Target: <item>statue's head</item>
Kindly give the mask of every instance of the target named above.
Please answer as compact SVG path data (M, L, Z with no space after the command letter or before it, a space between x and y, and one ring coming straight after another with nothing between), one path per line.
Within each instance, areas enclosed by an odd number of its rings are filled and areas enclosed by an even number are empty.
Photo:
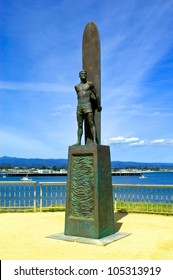
M79 73L79 77L82 78L87 78L87 71L84 69L82 69Z

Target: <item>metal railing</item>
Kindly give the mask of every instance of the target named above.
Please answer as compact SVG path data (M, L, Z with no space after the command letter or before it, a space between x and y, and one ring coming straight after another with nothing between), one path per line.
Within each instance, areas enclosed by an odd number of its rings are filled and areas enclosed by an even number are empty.
M40 211L48 209L56 209L63 210L65 209L66 197L66 182L41 182L39 183L40 189Z
M66 201L66 182L40 182L37 186L35 181L26 182L16 181L4 181L0 183L0 210L14 210L30 209L33 211L42 211L47 210L51 211L60 210L64 210ZM148 213L173 214L173 185L147 185L117 184L113 184L113 197L115 209L119 211Z
M133 212L147 213L168 214L173 214L173 185L144 185L134 184L136 185L128 184L113 184L114 195L115 199L115 204L116 210L120 211Z
M3 181L5 182L0 182L0 209L5 210L12 210L27 209L31 209L35 211L36 211L36 183L35 181L29 182L31 181L26 182L16 181Z

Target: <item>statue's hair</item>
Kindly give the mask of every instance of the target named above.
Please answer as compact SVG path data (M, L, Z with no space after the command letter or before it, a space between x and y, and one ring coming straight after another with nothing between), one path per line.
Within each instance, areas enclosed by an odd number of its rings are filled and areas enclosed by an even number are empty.
M84 69L82 69L79 73L80 76L81 72L85 72L87 75L87 71Z

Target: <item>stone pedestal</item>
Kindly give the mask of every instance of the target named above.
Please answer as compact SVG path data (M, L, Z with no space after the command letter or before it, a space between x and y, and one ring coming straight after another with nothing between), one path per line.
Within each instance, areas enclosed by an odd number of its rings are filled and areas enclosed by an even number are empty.
M93 145L77 146L69 146L68 163L68 169L67 192L66 202L65 235L77 236L90 238L99 239L115 233L114 224L113 202L112 189L110 154L109 146L97 145L91 144Z

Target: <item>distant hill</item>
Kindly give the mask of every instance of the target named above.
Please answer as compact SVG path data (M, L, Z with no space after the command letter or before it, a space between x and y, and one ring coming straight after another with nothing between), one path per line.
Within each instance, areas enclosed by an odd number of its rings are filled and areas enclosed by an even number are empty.
M112 168L173 168L173 163L156 163L140 162L132 162L130 161L126 162L116 161L112 161L111 164Z
M49 159L31 158L23 158L9 157L3 156L5 157L0 157L0 166L7 166L9 165L13 167L17 166L30 167L37 167L42 166L51 167L55 166L68 168L67 167L68 162L67 159Z
M67 168L68 163L68 159L50 159L30 158L23 158L11 157L3 156L5 157L0 157L0 166L8 166L8 165L13 167L17 166L30 167L39 167L41 166L52 167L54 166ZM133 162L129 161L125 162L119 161L112 161L111 164L113 168L173 168L173 163L156 163L138 162Z

